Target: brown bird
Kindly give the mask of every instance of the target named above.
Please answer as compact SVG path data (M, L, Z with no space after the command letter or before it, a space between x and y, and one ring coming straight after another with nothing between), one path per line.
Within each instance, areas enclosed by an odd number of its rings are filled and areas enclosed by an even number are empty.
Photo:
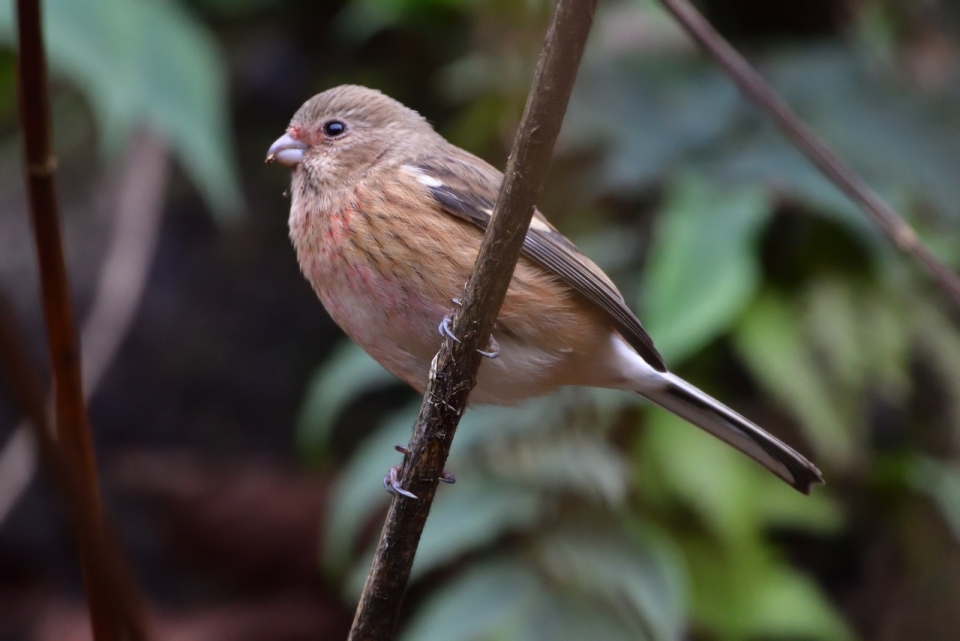
M422 393L427 382L430 364L447 329L445 322L472 269L502 181L502 173L479 158L445 141L421 115L379 92L359 86L339 86L312 97L295 114L285 134L270 147L267 159L292 167L290 234L302 270L336 324L385 368ZM668 370L652 341L611 280L536 211L498 319L487 358L480 367L472 402L507 405L550 393L561 386L576 385L628 390L683 418L737 448L803 493L824 480L815 466L787 445Z

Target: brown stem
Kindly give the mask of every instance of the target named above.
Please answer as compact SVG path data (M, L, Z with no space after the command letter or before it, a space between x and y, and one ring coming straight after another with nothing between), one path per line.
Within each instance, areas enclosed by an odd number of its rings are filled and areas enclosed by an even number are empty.
M137 616L122 618L118 609L127 601L112 601L109 586L103 583L103 574L109 568L97 566L98 549L108 545L96 475L96 466L82 386L80 357L62 245L54 176L56 160L52 152L50 129L50 106L39 0L17 0L18 41L17 83L28 196L38 257L44 312L53 378L58 463L66 466L79 509L91 520L78 530L82 564L94 637L98 641L122 640L124 631L132 637L142 638L143 628L136 629ZM41 433L41 440L50 435Z
M452 331L461 342L446 338L431 367L431 374L400 478L402 486L420 498L413 500L399 496L392 501L349 637L349 641L385 641L393 637L413 560L459 420L474 385L481 358L477 350L485 348L514 271L534 210L535 202L543 186L555 140L558 135L595 10L597 0L558 0L541 54L490 225L487 229L461 304L454 313Z
M758 73L709 23L687 0L659 0L689 34L727 73L742 92L775 121L781 130L818 169L825 176L861 208L896 248L920 264L956 305L960 308L960 277L934 255L902 217L877 194L816 135Z

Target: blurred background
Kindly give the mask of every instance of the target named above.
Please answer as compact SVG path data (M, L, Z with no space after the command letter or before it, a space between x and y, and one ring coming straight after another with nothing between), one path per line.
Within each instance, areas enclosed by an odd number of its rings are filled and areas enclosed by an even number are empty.
M817 462L829 483L805 498L726 446L628 394L572 389L516 409L474 408L465 416L448 466L459 482L441 488L418 555L403 617L404 641L960 639L960 339L957 310L809 165L691 44L652 0L602 0L540 208L612 276L675 371L755 420ZM74 297L82 327L86 382L106 502L150 605L158 640L287 641L345 638L389 497L380 478L400 457L391 446L407 442L419 399L346 341L301 277L286 232L288 171L263 164L265 152L303 100L341 82L374 86L423 113L447 138L502 168L524 101L551 7L547 0L45 0L59 188ZM943 260L960 269L960 4L954 0L703 0L699 5L821 135L903 214ZM59 500L5 391L0 396L0 641L89 639L75 544ZM34 254L23 193L14 86L12 1L0 8L0 285L13 299L39 366L46 361Z

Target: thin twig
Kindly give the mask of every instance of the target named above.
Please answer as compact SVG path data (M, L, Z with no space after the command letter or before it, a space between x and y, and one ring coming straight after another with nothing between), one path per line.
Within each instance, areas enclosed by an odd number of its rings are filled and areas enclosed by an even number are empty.
M75 484L70 490L84 519L77 519L81 557L94 637L97 641L111 641L126 638L144 638L145 633L139 612L121 610L135 598L135 594L116 595L104 576L117 568L104 566L99 551L114 548L103 519L91 436L83 393L79 349L63 253L54 177L56 162L51 146L49 93L39 0L17 0L18 38L17 85L28 194L40 270L43 304L54 385L57 448L47 452L62 470L70 474L64 486ZM39 408L28 404L42 443L50 436L36 423L44 413L41 395Z
M716 60L742 92L775 121L781 130L808 159L833 183L861 208L897 249L920 264L959 308L960 306L960 277L934 255L902 217L875 192L816 135L758 73L707 21L687 0L659 0L695 41Z
M485 348L508 288L534 211L535 202L543 186L555 140L558 135L595 10L596 0L558 0L540 57L491 222L484 237L460 307L455 312L451 330L461 341L446 338L431 367L430 379L409 446L401 479L402 486L420 498L413 500L399 496L392 501L349 637L350 641L386 641L393 636L416 550L459 420L475 381L481 358L477 350Z

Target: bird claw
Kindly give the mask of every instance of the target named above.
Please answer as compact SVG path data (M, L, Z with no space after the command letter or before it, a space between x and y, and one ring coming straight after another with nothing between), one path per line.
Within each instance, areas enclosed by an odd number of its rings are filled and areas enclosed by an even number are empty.
M399 484L400 464L391 468L383 480L384 487L388 492L401 495L416 500L419 498L412 493L402 488ZM439 481L449 484L454 484L456 480L453 474L446 470L443 470L438 478ZM409 449L397 443L393 448L400 453L405 455L409 454Z
M438 331L441 336L448 337L458 344L462 341L453 333L451 328L452 316L448 314L443 317L438 327ZM476 350L479 354L487 358L494 359L499 357L501 353L501 349L499 345L491 334L488 341L488 346L487 350ZM460 304L460 300L454 297L452 300L458 307Z
M460 341L453 333L450 328L450 324L452 320L452 315L445 315L441 321L440 325L438 326L438 330L441 336L445 336L451 338L455 342L459 343Z
M383 479L384 488L389 492L393 494L403 496L414 500L418 500L418 497L400 486L399 475L400 465L391 467Z
M501 353L501 349L498 343L491 334L488 341L488 347L487 351L477 350L479 354L487 358L494 359L499 357Z

